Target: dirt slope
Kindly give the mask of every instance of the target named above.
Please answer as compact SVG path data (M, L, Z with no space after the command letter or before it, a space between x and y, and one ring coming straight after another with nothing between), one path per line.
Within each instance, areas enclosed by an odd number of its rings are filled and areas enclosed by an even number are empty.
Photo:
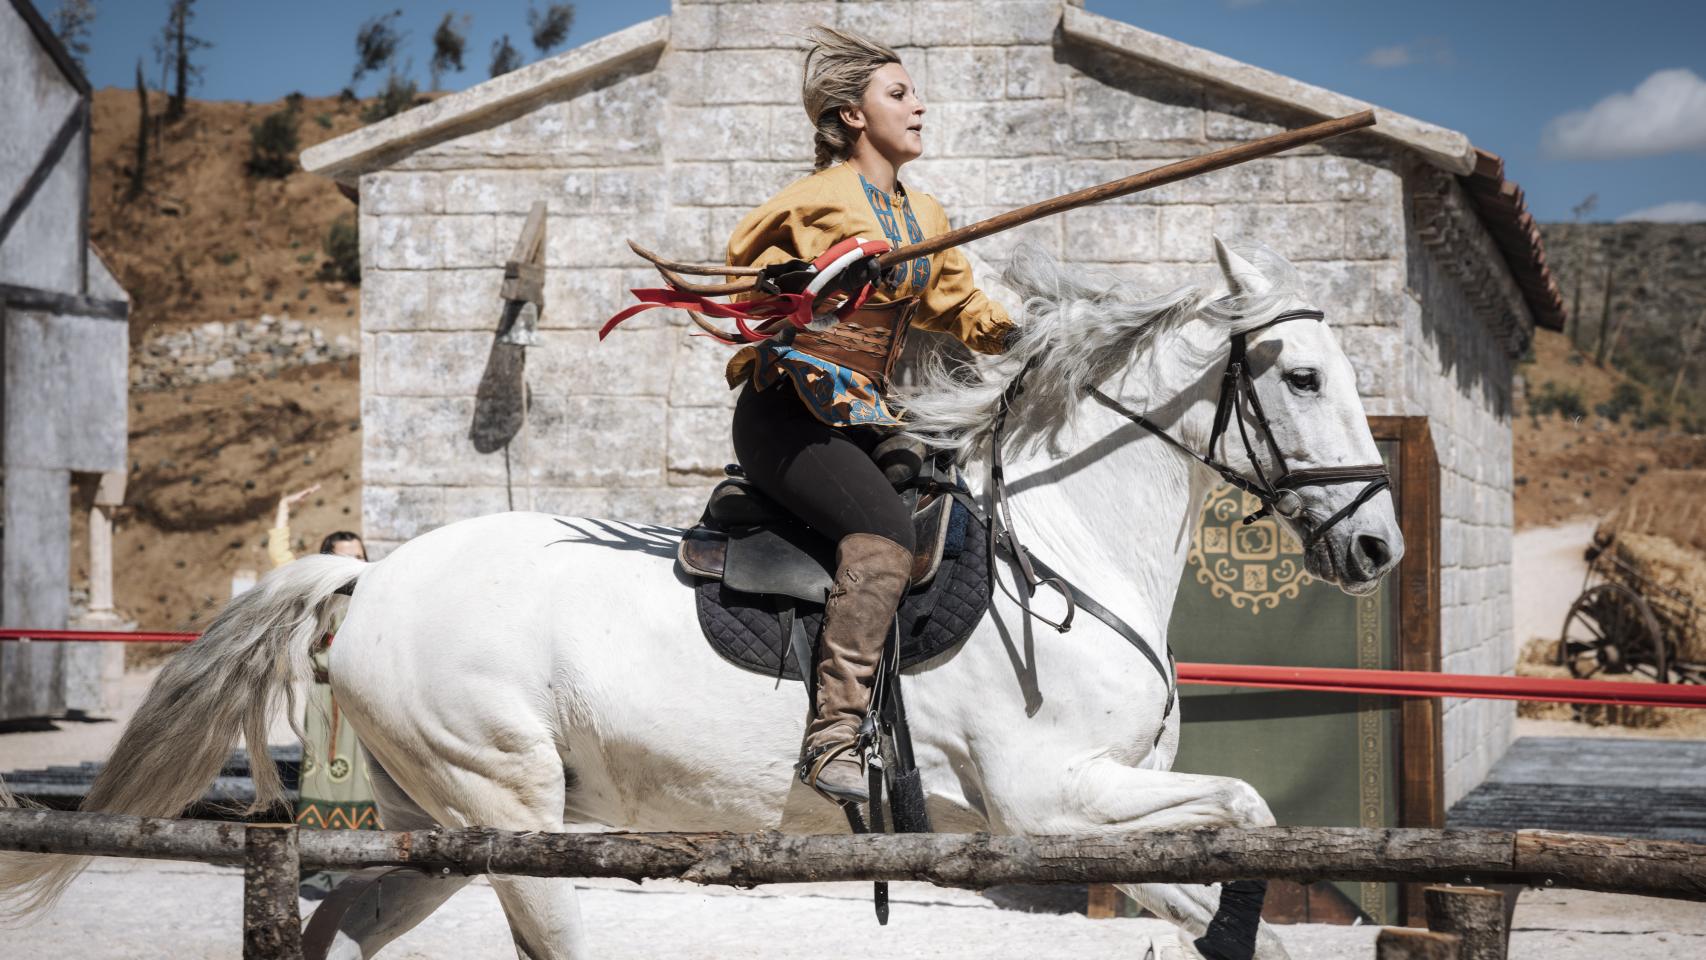
M1575 517L1601 516L1612 511L1632 484L1650 469L1701 470L1701 490L1706 492L1706 435L1688 434L1672 426L1639 427L1636 413L1625 413L1616 423L1594 410L1609 401L1620 384L1633 383L1614 370L1602 369L1572 350L1562 334L1537 330L1533 361L1518 369L1523 382L1513 428L1516 527L1545 526ZM1548 395L1548 384L1552 393L1574 390L1579 396L1585 416L1535 412L1537 398ZM1650 407L1652 392L1635 385Z
M360 442L358 369L355 360L290 367L270 378L247 373L239 356L236 377L164 390L131 390L127 500L115 524L115 599L119 609L147 630L194 627L229 596L234 573L269 569L263 543L279 494L321 482L322 490L296 514L297 548L312 550L326 531L360 527ZM277 181L247 174L251 125L286 105L191 101L182 121L163 128L151 151L146 193L126 199L139 124L135 91L108 89L96 93L93 117L91 212L93 240L133 299L133 367L152 339L169 330L286 314L334 335L358 336L359 289L317 278L326 257L322 244L333 221L355 217L355 206L328 180L299 172ZM325 97L301 102L298 129L302 148L360 126L360 105ZM75 519L73 586L87 583L82 518ZM162 112L164 100L156 96L151 109Z

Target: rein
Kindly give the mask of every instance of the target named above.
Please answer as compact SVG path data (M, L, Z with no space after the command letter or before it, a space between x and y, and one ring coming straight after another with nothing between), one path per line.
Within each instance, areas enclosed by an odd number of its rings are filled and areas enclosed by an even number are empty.
M1391 484L1388 471L1381 463L1293 470L1288 467L1258 398L1247 364L1247 335L1293 319L1324 320L1323 312L1310 309L1286 312L1261 325L1233 335L1228 364L1223 376L1207 454L1192 450L1155 423L1094 387L1085 388L1088 395L1207 467L1233 487L1257 497L1263 507L1243 520L1246 525L1272 513L1300 522L1305 549ZM1176 681L1172 672L1136 630L1032 554L1018 542L1007 506L1001 436L1013 402L1023 391L1023 382L1039 362L1033 357L1002 393L992 429L987 511L982 510L962 492L955 493L989 529L988 543L992 580L1030 617L1067 633L1079 607L1089 612L1141 651L1161 675L1169 691L1163 719L1175 705ZM1306 523L1297 487L1366 481L1367 486L1349 503L1320 524ZM1233 420L1256 475L1252 480L1211 456ZM1057 623L1035 612L1028 602L1039 586L1052 586L1067 602L1067 613ZM1253 420L1280 470L1270 482L1255 451L1244 422ZM1012 560L1026 589L1016 596L993 573L997 551Z

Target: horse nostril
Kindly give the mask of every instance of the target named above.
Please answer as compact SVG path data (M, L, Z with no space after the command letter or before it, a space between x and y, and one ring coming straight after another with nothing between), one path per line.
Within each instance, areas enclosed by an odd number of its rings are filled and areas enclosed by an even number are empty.
M1357 543L1359 548L1375 569L1385 566L1391 558L1391 551L1386 541L1380 537L1364 534L1357 537Z

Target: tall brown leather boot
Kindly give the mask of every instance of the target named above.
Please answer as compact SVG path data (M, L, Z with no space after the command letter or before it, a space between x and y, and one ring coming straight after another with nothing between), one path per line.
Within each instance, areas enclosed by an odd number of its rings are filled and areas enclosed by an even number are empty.
M894 614L909 582L913 558L910 550L884 537L862 533L845 536L837 546L837 573L826 603L816 675L816 711L808 724L798 771L802 780L832 801L867 801L868 791L859 758L852 751L857 732L869 706L876 669Z

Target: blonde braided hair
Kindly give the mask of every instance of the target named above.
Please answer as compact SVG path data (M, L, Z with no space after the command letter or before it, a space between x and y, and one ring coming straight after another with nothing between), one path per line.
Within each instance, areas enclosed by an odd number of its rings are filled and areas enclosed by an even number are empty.
M806 56L802 84L802 99L808 117L814 126L814 170L820 170L849 157L856 135L845 126L839 114L842 108L861 104L872 74L886 64L902 62L892 49L862 35L817 24L810 31L812 43Z

